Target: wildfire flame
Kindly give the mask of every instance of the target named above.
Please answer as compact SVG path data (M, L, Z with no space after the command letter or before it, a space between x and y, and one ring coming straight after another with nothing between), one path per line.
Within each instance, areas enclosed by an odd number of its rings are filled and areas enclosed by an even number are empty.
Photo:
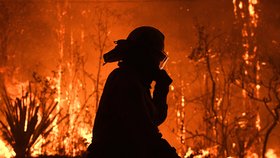
M89 144L91 141L91 125L87 125L81 121L78 123L79 127L77 128L75 124L75 120L78 114L80 114L81 108L78 92L79 88L83 86L78 79L78 84L75 86L69 83L69 90L65 91L65 96L58 95L55 100L61 106L69 108L67 112L69 115L69 129L64 129L59 127L56 120L52 124L56 128L53 128L51 134L48 136L47 140L43 137L39 137L37 141L31 149L31 156L38 156L44 154L42 147L46 141L50 140L53 142L60 142L58 143L51 143L51 146L46 147L45 151L49 151L46 153L49 155L54 155L57 153L56 146L62 143L65 147L65 151L67 155L71 155L74 156L78 154L82 151L85 151L85 146L77 145L82 143L77 139L84 139L83 142ZM9 84L7 89L11 93L12 99L21 96L24 91L28 88L28 82L22 82L17 84L11 85ZM12 157L16 155L12 148L6 146L6 145L0 138L0 157ZM59 141L59 136L63 135L67 130L73 131L63 141ZM55 84L55 89L62 89L60 84ZM42 114L38 113L38 119L40 120ZM57 83L57 78L55 77L52 79ZM25 129L26 131L27 122L25 122ZM53 77L47 77L49 79Z
M255 75L256 81L255 87L252 88L254 88L256 93L256 97L259 97L261 87L259 83L260 79L260 75L261 65L259 59L256 58L258 49L258 47L255 41L256 39L256 30L258 26L259 16L257 9L256 9L259 3L259 0L233 0L234 10L234 14L237 22L239 22L242 28L241 27L242 39L242 43L244 50L243 55L243 59L246 64L246 66L244 66L244 74L248 76L249 69L254 68L257 70ZM261 122L260 115L257 111L256 113L257 117L256 116L255 127L260 131L261 129ZM250 108L246 103L246 99L247 93L243 88L242 92L243 100L243 106L246 106L246 108ZM246 122L240 122L240 125L244 126L245 125L246 127Z
M242 27L242 31L241 29L243 40L243 45L244 51L243 58L246 64L250 65L252 61L255 57L257 52L257 45L250 40L255 38L255 30L258 26L258 22L259 16L257 10L256 12L256 8L258 4L258 0L246 0L246 2L233 0L234 8L234 13L235 17L237 20L241 18L242 24L241 22ZM245 16L248 15L249 13L249 16Z
M272 149L268 149L267 153L264 155L268 158L277 158L277 156L274 150Z
M0 153L0 157L10 158L15 156L15 153L12 148L8 146L0 139L0 150L1 148Z
M202 149L198 151L194 151L193 149L189 148L188 149L184 157L185 158L191 158L189 157L196 158L205 158L211 156L209 157L215 156L216 158L217 154L217 146L213 146L215 147L208 148L204 150L205 149Z
M64 49L66 28L63 23L63 19L66 14L66 11L58 6L60 10L58 17L60 25L57 31L58 37L59 57L60 63L57 72L57 76L53 78L56 84L54 85L57 90L57 95L55 101L59 103L56 109L57 113L61 108L66 107L68 108L66 113L69 114L69 129L59 128L57 118L53 123L54 127L51 135L48 139L62 144L65 148L66 154L70 154L72 156L76 156L79 151L86 150L81 146L75 146L74 143L79 143L75 138L79 137L85 139L86 144L91 142L91 128L90 128L84 124L79 124L79 129L74 129L77 114L75 114L81 110L81 101L78 95L79 89L84 86L78 78L77 81L77 85L70 83L67 88L63 87L63 71L65 66L71 77L73 75L73 67L72 63L68 61L64 61L64 57L66 53ZM239 18L240 18L247 22L243 23L241 32L243 40L243 46L244 50L243 55L243 59L247 65L251 64L253 59L255 59L258 48L256 45L249 40L254 38L256 34L254 30L258 27L259 17L256 7L260 0L246 0L246 4L241 0L233 0L234 8L234 15ZM186 133L185 124L185 113L186 101L183 93L185 89L181 89L182 94L179 105L178 103L177 115L178 135L182 144L185 144ZM217 146L205 149L202 149L198 151L188 148L184 158L192 157L196 158L209 157L211 155L217 156ZM0 157L11 157L15 156L15 152L0 139ZM47 140L44 138L40 137L38 141L31 150L32 150L32 156L37 156L43 154L42 146ZM16 93L16 96L19 96L23 93L19 91L28 84L28 82L23 82L15 86L9 86L10 90ZM266 156L268 158L277 158L276 152L272 149L268 149ZM254 66L257 68L256 81L260 80L259 72L263 63L261 65L258 60ZM56 154L57 146L54 145L46 149L49 155ZM259 131L261 128L261 122L260 115L257 114L255 125ZM64 134L65 130L69 130L74 132L66 136L61 142L60 135ZM258 158L257 153L248 153L246 157L249 158ZM247 121L240 121L239 123L240 127L246 127ZM70 43L72 47L74 44L73 32L71 32ZM256 84L256 94L258 95L261 88L260 84ZM81 42L83 42L85 37L85 33L82 29L81 34ZM216 98L218 108L222 102L222 98ZM243 90L242 94L245 100L247 95L245 90ZM0 68L0 73L6 72L5 68ZM248 71L245 69L243 74L247 75ZM174 91L174 86L171 86L171 90ZM242 116L246 116L246 113L242 113ZM245 18L249 18L249 21L244 20ZM233 147L237 145L233 143ZM249 14L249 17L245 16Z
M215 145L214 147L205 149L206 150L202 149L198 151L192 150L194 149L188 148L188 149L184 157L185 158L206 158L210 157L214 156L212 157L217 157L217 148ZM272 149L268 149L268 150L265 155L266 157L267 158L277 158L277 156L274 150ZM248 151L245 157L246 158L261 158L258 155L258 154L250 152L251 151ZM238 157L230 156L228 157L226 158L236 158Z

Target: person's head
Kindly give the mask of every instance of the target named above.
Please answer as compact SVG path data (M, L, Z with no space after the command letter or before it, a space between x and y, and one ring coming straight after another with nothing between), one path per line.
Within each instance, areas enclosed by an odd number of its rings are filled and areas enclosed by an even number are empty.
M164 52L164 35L157 29L153 27L147 26L141 26L132 31L128 36L126 40L131 45L131 49L124 60L132 61L133 62L145 67L147 66L150 68L154 68L154 66L159 69L160 63L160 62L164 60L167 56Z
M164 52L164 35L157 29L153 27L149 26L142 26L133 30L128 36L126 40L120 40L116 42L117 46L113 50L108 53L104 55L105 62L119 61L138 68L147 71L155 71L159 68L162 61L166 60L167 56ZM110 60L110 58L113 59L114 60Z

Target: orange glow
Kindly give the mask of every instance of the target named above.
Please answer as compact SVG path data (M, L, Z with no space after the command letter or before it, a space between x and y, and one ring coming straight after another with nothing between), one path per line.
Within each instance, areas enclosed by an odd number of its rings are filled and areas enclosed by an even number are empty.
M277 158L277 156L274 150L272 149L268 149L266 153L265 154L265 158ZM246 155L246 158L261 158L255 153L253 153L249 150Z
M198 158L205 158L210 156L211 157L217 157L217 148L215 145L214 147L205 149L205 150L194 151L193 149L189 148L188 149L185 155L184 154L184 158L191 158L189 157ZM268 149L268 150L265 155L266 157L267 158L277 158L277 156L274 150L272 149ZM257 154L252 152L249 150L248 150L245 157L248 158L260 158ZM234 156L229 156L226 158L237 158Z
M261 121L259 113L258 113L256 121L256 127L260 132L261 128Z
M0 153L0 157L11 158L15 156L15 152L13 150L10 146L6 146L8 145L6 144L0 139L0 150L1 148Z
M185 144L186 135L185 118L185 106L186 102L185 104L184 87L184 82L182 79L181 84L182 85L180 90L181 90L180 102L179 103L177 106L176 113L177 111L177 119L176 117L177 129L178 129L177 134L178 137L177 138L181 144ZM173 88L174 90L174 87Z
M268 149L268 150L265 155L266 157L267 158L277 158L277 156L273 149Z
M246 64L250 64L254 58L256 54L257 50L257 46L255 44L251 43L249 36L254 37L255 35L255 30L253 29L257 28L258 24L258 14L256 11L256 6L258 5L258 1L256 0L248 0L248 7L246 8L245 9L242 1L239 2L239 4L236 4L236 0L233 0L234 8L234 14L237 20L241 20L242 22L242 29L243 45L244 51L243 58ZM249 13L249 21L247 21L245 15L248 15L245 13ZM251 53L250 49L252 46L253 50ZM241 17L241 19L238 18Z
M240 0L239 7L241 10L243 8L243 4Z
M249 0L249 4L248 8L251 19L251 25L252 23L254 27L257 27L258 19L259 16L258 15L255 10L255 6L259 3L258 2L257 0Z
M42 144L43 146L45 142L45 138L42 138L42 136L40 136L37 141L31 149L31 156L34 156L35 157L39 155L43 154L42 148Z
M249 151L247 151L247 153L245 157L248 158L259 158L259 157L256 153L252 153L249 149Z
M54 101L59 101L60 99L59 105L65 107L67 106L69 109L69 111L65 111L70 114L69 116L69 129L61 128L58 126L67 127L67 122L57 125L57 120L54 121L52 125L55 127L52 130L50 135L45 139L41 135L35 143L31 148L31 155L35 157L45 153L43 151L47 151L47 155L53 155L57 154L56 145L62 145L62 142L65 147L65 151L67 155L76 155L80 152L86 150L85 145L79 144L78 139L83 138L88 145L91 141L91 125L87 125L82 122L78 124L80 128L74 129L76 127L75 120L76 116L80 114L81 109L80 102L78 95L78 90L82 85L78 80L77 86L69 85L69 91L67 91L67 96L56 95L58 96ZM24 82L13 85L9 85L7 88L13 99L14 98L22 96L22 93L25 92L28 87L28 82ZM0 138L0 157L11 157L16 155L11 148L6 146ZM68 135L66 139L61 140L61 138L67 130L74 131ZM46 141L59 142L57 143L51 143L51 146L46 146L43 150L42 147ZM42 115L39 111L38 116L38 120L41 120ZM24 125L25 132L27 128L27 119ZM58 85L60 84L56 84L56 89L62 89ZM57 78L52 78L56 81L57 81ZM29 102L29 98L25 101ZM52 113L49 117L53 117ZM52 77L46 77L49 79ZM60 100L66 100L63 102ZM60 110L59 108L55 110ZM67 114L62 114L65 115Z
M252 151L256 152L262 144L264 133L266 129L265 115L261 103L256 100L251 101L251 97L263 98L267 89L262 81L268 73L266 71L270 67L270 62L259 61L259 53L266 53L264 47L272 41L264 41L265 45L257 45L261 41L258 37L262 37L263 30L260 12L267 8L257 8L264 6L260 0L237 0L227 1L225 5L217 1L212 1L219 4L212 7L213 2L188 1L190 2L166 0L160 1L164 6L156 6L159 10L168 12L165 21L161 22L161 18L156 19L151 16L161 17L161 12L155 12L150 15L149 8L153 8L156 0L140 0L128 1L117 0L111 5L129 6L129 10L119 13L113 11L117 16L117 22L108 25L111 29L105 32L111 41L104 43L104 52L115 46L112 41L127 37L128 30L141 23L143 19L138 18L140 12L146 16L144 22L154 24L166 33L166 49L171 49L170 70L174 81L170 87L168 106L168 117L162 126L164 129L162 133L165 138L172 140L178 152L185 158L195 153L195 158L209 157L229 154L221 148L230 148L229 153L239 152L239 148L246 147L244 153L248 150L246 140L244 146L235 139L243 137L246 129L261 133L253 143ZM97 51L97 33L95 29L96 16L94 12L95 6L103 5L103 0L96 5L94 1L90 1L89 5L84 8L84 4L78 0L73 3L68 0L62 0L55 3L47 0L44 5L51 5L44 8L34 0L39 13L45 15L40 22L43 27L34 29L46 36L46 40L36 46L32 43L33 37L38 32L32 32L33 26L28 31L28 40L19 38L17 48L10 47L12 53L8 54L10 59L14 50L18 59L31 49L28 55L37 57L36 51L44 53L54 61L47 63L41 62L44 67L37 70L32 67L28 69L31 64L20 61L23 68L22 74L8 79L23 78L19 83L7 86L8 91L12 93L12 98L19 97L29 84L23 80L31 77L24 71L37 71L47 76L48 80L53 80L52 88L56 89L55 100L58 103L54 112L62 112L52 123L54 127L47 137L40 137L31 149L32 156L45 155L57 155L73 157L81 155L92 140L92 128L96 110L95 99L95 94L102 91L107 73L114 67L102 71L98 89L95 85L95 78ZM208 50L201 48L201 56L209 53L210 72L215 83L211 83L211 79L205 69L206 60L202 57L198 59L198 63L190 62L186 57L195 39L193 31L188 29L193 27L192 22L189 18L194 15L198 17L198 23L205 22L210 21L209 37L220 30L223 35L218 37L206 45ZM11 157L16 154L0 138L0 157ZM84 69L75 65L76 54L85 57ZM267 150L266 158L276 158L276 148ZM33 16L34 11L30 10L30 17L25 18L29 21L37 20L41 15ZM142 6L148 1L148 5L135 12L133 6L141 2ZM9 69L0 66L0 73L6 75ZM271 136L268 147L274 147L275 140ZM168 16L180 19L180 22L169 21ZM257 157L255 153L248 153L248 157L253 158ZM21 42L26 40L32 44L25 46ZM171 10L165 7L171 5L177 6ZM54 70L54 76L47 74L50 70ZM67 116L64 121L58 122L59 118ZM85 95L82 94L84 89L88 90ZM228 129L233 129L233 133L228 133ZM41 112L37 118L42 120ZM246 84L251 81L257 82L253 84ZM44 50L41 46L51 48ZM276 46L280 41L274 41ZM211 127L205 121L210 121ZM88 74L81 74L81 70ZM92 97L87 100L88 94ZM24 125L26 131L27 121ZM232 70L227 67L232 65ZM42 61L36 60L36 64ZM171 22L174 26L169 27ZM228 87L223 85L229 83ZM21 20L25 19L24 14ZM273 27L267 24L268 28ZM10 41L17 41L17 38ZM236 61L234 64L227 64ZM229 8L234 10L229 12ZM89 15L91 11L93 15Z
M90 144L92 139L92 135L91 130L85 128L81 128L79 131L79 134L84 138L85 138L87 143Z
M203 158L207 157L211 156L210 157L214 156L215 158L217 155L217 151L218 153L217 148L219 146L213 146L215 147L211 147L204 150L205 149L202 149L198 151L197 152L190 148L189 147L184 157L185 158L193 157L194 158Z

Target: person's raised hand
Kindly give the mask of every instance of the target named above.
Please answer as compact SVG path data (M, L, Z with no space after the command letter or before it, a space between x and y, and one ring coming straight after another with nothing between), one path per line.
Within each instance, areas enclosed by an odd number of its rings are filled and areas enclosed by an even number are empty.
M162 69L163 70L159 70L157 74L155 79L156 83L157 84L163 86L169 86L172 82L173 81L169 75L168 75L166 71Z

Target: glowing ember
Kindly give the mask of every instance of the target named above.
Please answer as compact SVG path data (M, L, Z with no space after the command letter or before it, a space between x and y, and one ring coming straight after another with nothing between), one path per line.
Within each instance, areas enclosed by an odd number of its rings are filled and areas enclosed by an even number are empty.
M217 157L217 147L211 147L213 148L208 148L205 150L194 151L193 149L189 148L188 149L184 157L185 158L206 158L210 157L214 156L212 157ZM267 158L277 158L277 155L276 155L274 150L272 149L268 149L268 150L265 155L266 157ZM258 154L254 153L249 150L248 150L245 157L248 158L259 158ZM226 158L237 158L235 157L229 156Z
M249 149L249 151L247 151L246 158L259 158L259 157L256 153L252 153Z
M11 147L7 146L0 138L0 150L1 148L0 153L0 157L10 158L15 156L15 152L13 151Z
M204 150L205 149L202 149L198 151L194 151L193 149L189 148L188 149L184 157L185 158L205 158L214 156L215 158L217 155L217 147L219 146L213 146L215 147L211 147Z
M258 4L258 0L249 0L239 1L238 5L236 0L233 0L234 10L234 14L237 22L239 22L240 26L242 26L241 32L242 38L242 43L244 51L242 56L244 61L246 65L244 67L244 75L249 75L250 70L255 69L257 70L255 76L256 82L254 87L255 91L256 97L259 97L260 93L261 86L260 86L259 82L261 78L260 74L261 66L259 61L256 57L258 48L254 40L256 40L255 34L258 24L258 18L259 16L256 8ZM257 117L255 123L255 127L259 130L261 129L261 125L259 113L257 113ZM249 106L246 104L246 99L247 94L245 90L242 90L243 102L244 107L245 106ZM241 128L245 128L246 127L248 122L242 120L238 122ZM246 115L247 114L243 113L242 116ZM246 15L248 16L243 16Z
M81 128L79 133L80 133L81 136L85 139L86 139L86 143L90 144L92 139L92 133L87 129L85 129Z
M258 113L256 121L256 127L260 132L261 128L261 121L259 113Z
M237 4L236 0L233 0L234 8L234 14L236 18L236 19L241 21L242 28L241 33L242 31L243 42L244 40L243 45L244 51L243 58L246 64L250 64L255 57L257 49L257 47L253 41L252 43L252 39L254 39L255 35L255 29L257 28L258 24L258 20L259 16L257 12L256 11L256 6L258 5L258 1L256 0L249 0L246 3L241 1ZM245 17L245 15L248 15L249 13L249 17ZM248 6L244 5L245 4L246 4L248 3ZM250 48L252 48L253 51L252 52Z
M188 148L188 149L184 157L185 158L187 158L191 156L194 152L191 148Z
M273 149L268 149L267 153L264 155L268 158L277 158L277 156L274 151Z
M31 149L31 156L37 157L38 156L43 154L42 146L44 145L45 141L45 139L40 136L38 139L38 140Z
M178 137L177 138L180 142L181 144L185 144L186 135L185 118L185 106L186 102L185 104L184 89L184 82L182 79L181 83L182 87L181 85L181 93L182 93L180 101L178 105L177 106L177 129L178 129L177 133Z
M277 156L274 150L272 149L268 149L265 155L266 158L277 158ZM248 152L247 150L246 158L259 158L258 154L254 153L253 153L249 150Z

